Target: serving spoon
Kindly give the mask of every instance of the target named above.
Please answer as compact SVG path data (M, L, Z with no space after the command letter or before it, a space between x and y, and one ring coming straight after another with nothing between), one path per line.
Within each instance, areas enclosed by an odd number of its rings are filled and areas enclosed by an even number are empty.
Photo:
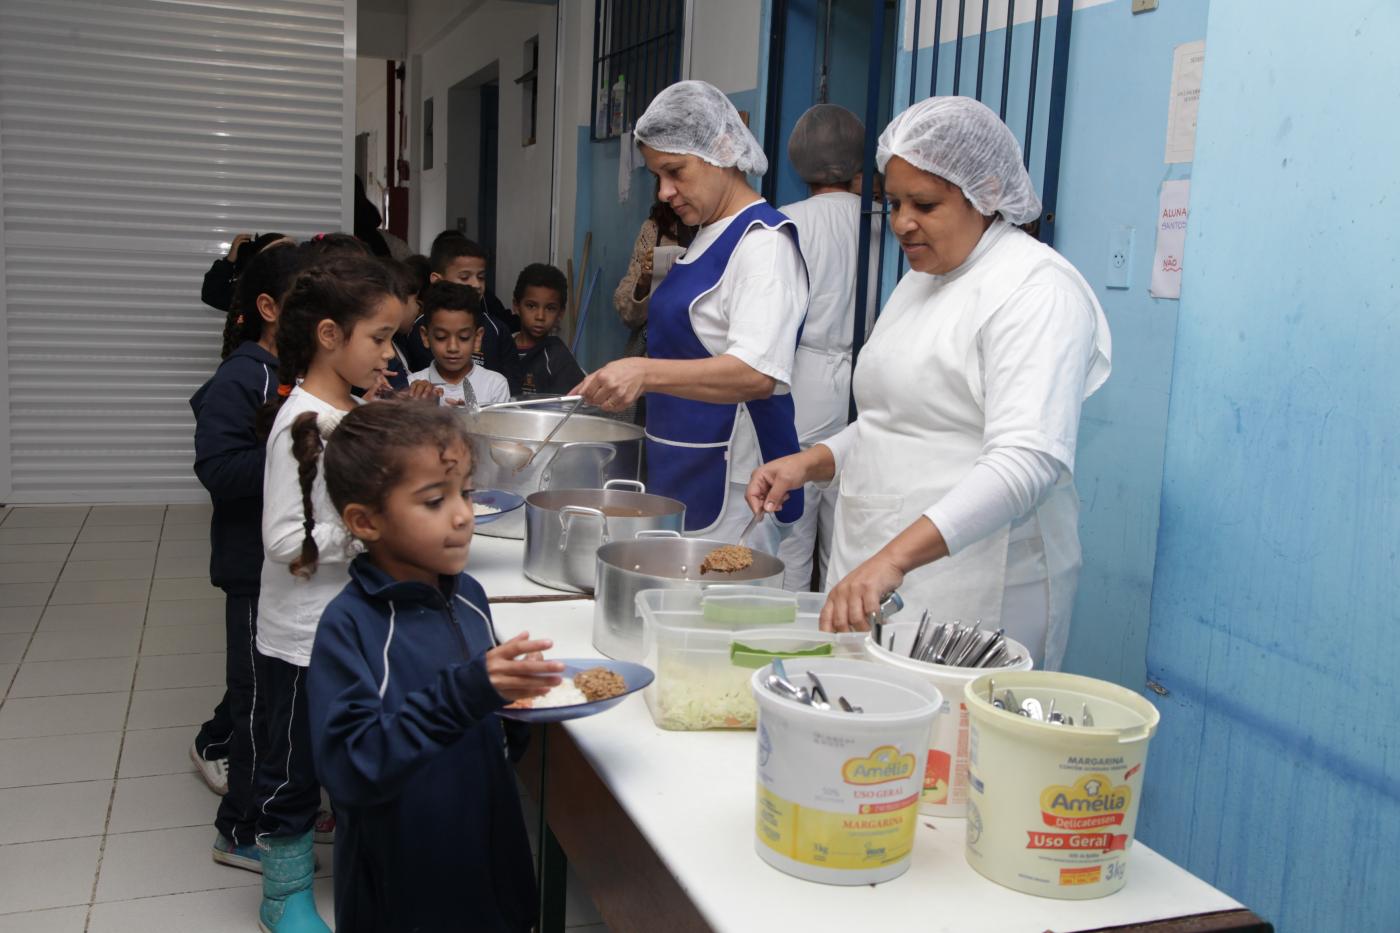
M539 445L533 449L517 441L501 440L493 440L490 445L490 453L493 460L499 465L516 473L524 470L543 449L548 446L553 438L568 420L577 412L583 401L583 396L575 395L555 398L502 403L481 409L482 411L508 407L521 407L535 404L573 402L572 406L550 431Z

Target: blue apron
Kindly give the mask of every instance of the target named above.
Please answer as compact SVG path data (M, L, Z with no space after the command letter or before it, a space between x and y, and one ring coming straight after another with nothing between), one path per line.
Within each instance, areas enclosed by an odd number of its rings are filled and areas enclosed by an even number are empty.
M685 531L690 533L708 530L720 520L728 492L729 453L739 405L695 401L660 393L646 393L648 491L680 500L686 504ZM717 288L742 237L755 226L783 230L799 245L794 222L762 200L741 211L695 262L675 264L649 300L647 354L652 359L709 359L713 356L693 330L690 313L694 303ZM764 462L799 452L792 394L775 394L769 398L745 403L755 429ZM795 489L776 517L789 524L803 515L803 492Z

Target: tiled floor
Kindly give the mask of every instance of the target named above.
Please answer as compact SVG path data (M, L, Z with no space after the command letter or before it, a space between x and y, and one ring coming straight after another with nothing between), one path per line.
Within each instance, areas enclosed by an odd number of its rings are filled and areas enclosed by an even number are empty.
M118 933L155 930L244 931L255 929L260 876L216 864L209 857L216 800L192 770L187 747L221 695L223 675L222 594L207 582L209 510L207 506L0 507L0 933ZM573 883L569 893L569 925L582 933L607 933L582 887ZM316 889L323 917L332 917L329 847L318 847L323 870Z

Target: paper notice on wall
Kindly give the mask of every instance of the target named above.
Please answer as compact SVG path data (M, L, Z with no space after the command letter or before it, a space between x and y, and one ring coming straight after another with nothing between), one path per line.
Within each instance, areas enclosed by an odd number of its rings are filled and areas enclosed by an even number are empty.
M1169 164L1193 161L1198 112L1205 58L1205 41L1200 40L1177 46L1174 53L1165 153L1165 162Z
M619 139L620 143L618 174L618 193L619 203L629 202L633 171L636 166L634 158L636 149L632 142L633 138L631 131L620 133Z
M1156 236L1156 245L1150 289L1152 297L1176 299L1180 298L1185 239L1189 214L1190 179L1164 182L1161 188Z

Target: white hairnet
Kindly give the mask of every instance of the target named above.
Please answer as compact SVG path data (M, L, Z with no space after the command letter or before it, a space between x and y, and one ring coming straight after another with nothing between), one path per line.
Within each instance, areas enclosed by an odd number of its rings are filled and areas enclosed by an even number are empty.
M993 111L975 99L963 97L934 97L918 102L895 117L879 137L877 164L882 172L892 156L898 156L919 169L936 175L960 188L976 210L987 216L998 213L1011 224L1025 224L1041 216L1041 204L1023 164L1021 147L1011 131Z
M636 141L662 152L693 155L720 168L736 167L745 174L762 175L767 171L768 163L759 143L742 121L737 110L725 94L704 81L688 80L669 85L655 97L633 129Z
M857 116L846 108L832 104L818 104L807 110L797 121L788 142L788 156L794 168L803 181L815 185L835 185L848 183L861 173L864 145L864 126Z

